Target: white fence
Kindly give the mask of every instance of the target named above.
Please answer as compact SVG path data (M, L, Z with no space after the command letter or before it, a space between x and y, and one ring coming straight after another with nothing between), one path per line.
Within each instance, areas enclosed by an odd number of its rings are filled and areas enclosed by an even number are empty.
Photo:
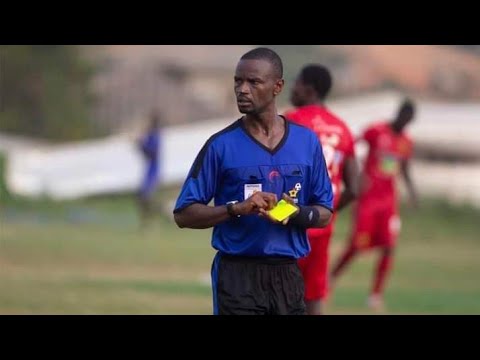
M137 148L135 139L127 136L116 136L99 140L53 146L26 145L13 147L7 151L8 157L6 172L6 181L9 191L20 195L34 197L46 196L55 199L72 199L90 195L122 192L135 191L140 183L144 166L142 157ZM196 125L182 126L164 129L161 135L162 143L159 161L161 172L161 184L169 184L182 181L190 167L198 151L211 134L220 130L228 124L227 120L223 121L220 119Z

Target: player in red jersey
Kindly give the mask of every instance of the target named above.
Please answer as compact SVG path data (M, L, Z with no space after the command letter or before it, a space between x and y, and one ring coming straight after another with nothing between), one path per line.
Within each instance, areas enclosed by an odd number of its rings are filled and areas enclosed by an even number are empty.
M354 139L349 129L344 122L326 108L324 101L332 85L331 75L326 67L311 64L304 67L299 74L291 92L291 104L297 108L284 114L288 119L313 130L317 135L321 142L328 172L332 183L335 212L344 207L356 197L358 190L358 177L359 171L355 157L354 144ZM311 247L311 251L308 256L300 259L298 263L302 271L305 282L305 299L307 307L307 313L311 315L320 315L322 311L322 301L326 299L328 292L328 247L334 228L335 213L331 223L326 228L318 229L308 229L307 234Z
M401 173L406 183L412 206L417 207L417 195L409 173L409 160L412 154L413 144L409 136L404 132L404 128L413 120L415 111L414 104L409 100L405 100L400 106L397 116L392 122L381 122L368 127L359 140L364 140L368 144L369 149L361 179L359 200L355 206L353 226L349 244L332 270L331 279L335 280L358 252L366 249L379 248L381 253L375 271L374 281L368 301L368 305L375 310L383 310L383 291L387 275L392 266L393 256L393 251L400 228L400 219L398 214L395 181L396 175Z

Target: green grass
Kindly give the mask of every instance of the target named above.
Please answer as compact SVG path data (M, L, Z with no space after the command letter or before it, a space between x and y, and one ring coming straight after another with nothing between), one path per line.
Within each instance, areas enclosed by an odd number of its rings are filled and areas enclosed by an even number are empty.
M467 206L453 206L439 200L426 199L417 211L402 206L402 229L395 255L393 270L388 280L385 298L389 313L438 314L480 314L480 283L478 279L480 272L480 239L478 235L480 231L480 211ZM354 312L364 309L367 295L371 285L375 263L378 255L373 251L359 256L341 278L337 282L330 308L334 312L350 311ZM342 214L334 237L332 249L332 258L336 259L343 247L343 243L348 233L348 214Z
M60 203L14 199L3 201L0 210L0 314L211 314L211 289L205 278L209 273L214 252L210 246L211 230L180 230L165 216L158 216L150 228L140 231L133 196L115 196ZM386 297L389 314L480 314L480 237L480 211L467 207L455 207L438 200L426 200L417 212L402 207L403 226L393 270L387 286ZM376 254L372 252L358 258L339 280L327 308L330 314L369 314L365 302L371 280ZM339 255L348 232L349 215L348 211L340 215L331 250L333 260ZM170 199L176 195L176 189L168 189L158 195Z

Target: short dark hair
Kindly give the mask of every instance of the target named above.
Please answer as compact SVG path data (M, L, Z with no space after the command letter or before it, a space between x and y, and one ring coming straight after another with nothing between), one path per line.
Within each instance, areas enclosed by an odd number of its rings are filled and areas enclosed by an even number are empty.
M304 84L312 86L315 91L320 98L323 99L326 97L332 86L332 78L329 70L325 66L317 64L310 64L303 67L300 74L300 79Z
M275 75L279 78L283 78L283 64L281 59L279 55L274 51L268 48L263 47L259 47L251 50L244 54L241 58L241 60L264 60L269 62L272 66L275 72Z

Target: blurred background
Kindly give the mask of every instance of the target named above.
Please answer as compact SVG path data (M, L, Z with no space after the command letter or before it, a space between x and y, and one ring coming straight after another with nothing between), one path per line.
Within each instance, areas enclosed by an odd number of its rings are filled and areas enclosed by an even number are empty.
M179 230L172 220L172 208L180 187L198 151L210 136L239 118L233 90L233 75L240 56L257 45L160 45L0 46L0 314L212 314L209 272L214 253L210 243L211 230ZM353 45L265 45L277 51L284 61L286 86L279 100L279 112L289 109L288 94L298 70L306 63L321 63L331 68L334 84L326 105L346 121L356 136L372 121L392 119L403 96L410 96L417 104L416 120L408 130L416 144L412 172L421 199L418 211L402 205L402 226L393 271L385 293L389 314L480 314L480 122L480 45L445 46ZM152 110L160 113L159 185L155 193L156 213L147 226L142 226L135 195L141 183L145 167L137 142L146 130ZM339 281L325 312L332 314L370 314L365 303L373 273L375 252L358 259ZM350 220L350 209L340 214L330 256L336 259L346 239ZM358 153L361 159L366 152L359 144Z

